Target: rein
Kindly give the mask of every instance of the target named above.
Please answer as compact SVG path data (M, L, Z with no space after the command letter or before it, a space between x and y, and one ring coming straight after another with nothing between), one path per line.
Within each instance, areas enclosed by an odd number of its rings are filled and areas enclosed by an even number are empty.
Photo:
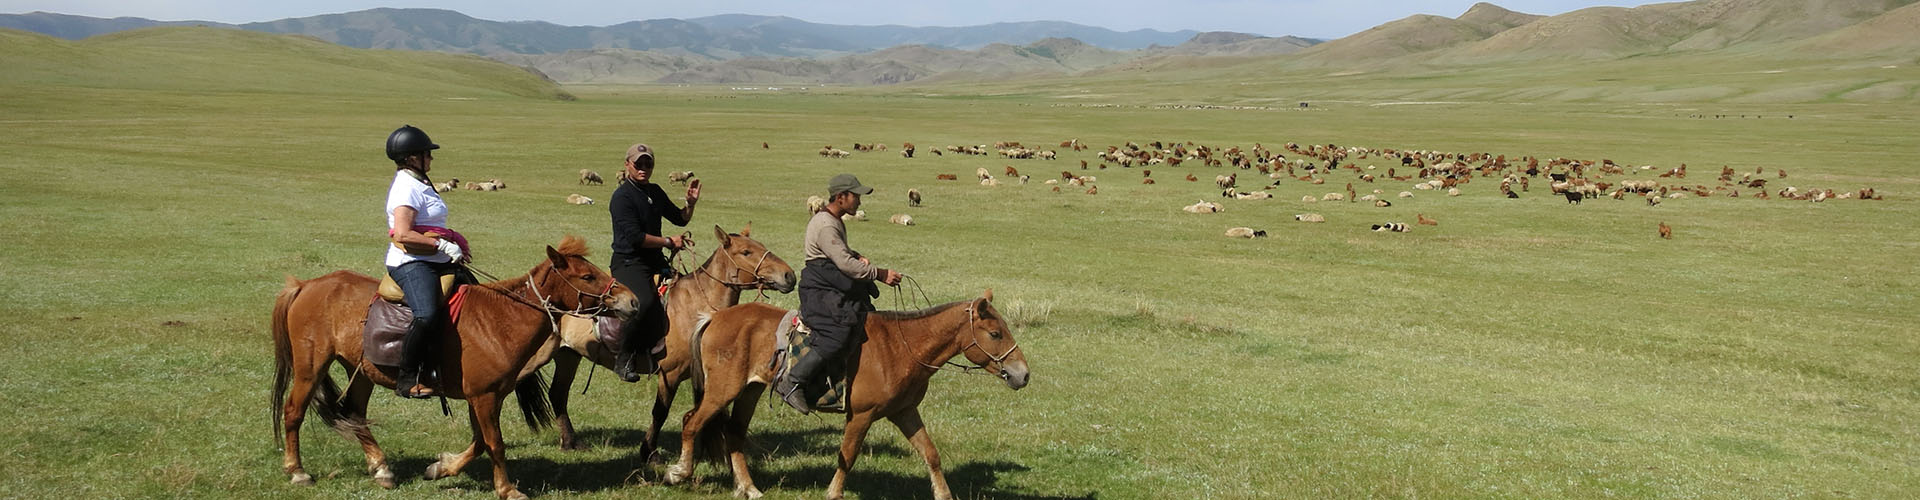
M1004 352L996 356L980 345L977 338L973 338L967 346L961 349L959 353L964 353L970 349L977 349L989 358L991 363L1003 363L1006 358L1019 349L1017 341ZM947 359L940 365L929 364L922 361L916 361L921 365L938 371L948 366L958 367L963 374L974 374L974 370L986 370L988 362L971 366L954 363L951 359ZM965 309L969 315L969 323L978 320L978 312L970 306ZM900 342L905 346L905 339Z

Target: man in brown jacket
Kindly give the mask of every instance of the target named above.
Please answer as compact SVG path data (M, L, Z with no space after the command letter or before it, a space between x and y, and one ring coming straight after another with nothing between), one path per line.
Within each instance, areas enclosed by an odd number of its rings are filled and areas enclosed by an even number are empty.
M825 374L843 369L848 348L862 341L862 328L866 313L875 310L870 300L878 295L876 280L891 286L899 283L901 276L898 272L873 266L867 259L848 247L845 226L840 216L858 211L862 196L873 192L872 188L862 185L853 174L839 174L829 181L829 203L824 210L814 213L805 231L805 267L799 285L801 319L812 331L807 355L795 361L785 377L776 383L775 390L785 402L804 413L811 413L813 404L827 389L821 380Z

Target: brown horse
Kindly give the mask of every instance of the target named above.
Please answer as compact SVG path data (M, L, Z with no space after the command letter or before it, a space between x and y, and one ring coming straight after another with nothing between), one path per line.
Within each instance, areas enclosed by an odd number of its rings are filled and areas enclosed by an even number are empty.
M460 455L446 454L426 470L428 480L455 475L485 446L491 460L495 493L502 499L525 499L508 479L499 421L502 399L519 384L521 372L555 333L554 324L562 314L631 313L636 303L635 295L585 259L586 243L576 236L568 236L525 276L469 287L453 332L442 332L435 340L431 362L438 369L442 396L468 400L473 443ZM275 344L275 377L272 393L276 432L286 447L283 466L294 484L311 485L313 480L300 464L299 431L309 405L332 427L359 440L377 484L388 489L394 486L394 477L365 420L368 398L374 386L392 387L394 373L380 369L363 358L361 325L378 283L373 278L349 271L339 271L305 282L288 277L286 286L278 294L271 321ZM350 384L343 400L327 369L336 361L350 368Z
M1028 384L1028 367L1005 320L991 304L991 289L981 297L908 312L882 311L868 314L865 324L866 337L848 364L849 387L847 420L836 473L828 489L827 499L841 499L846 479L870 425L882 417L892 422L921 454L928 467L935 498L945 500L953 498L942 473L938 454L917 410L934 372L956 355L963 355L973 364L1001 377L1015 391ZM746 431L754 413L756 401L776 374L770 363L779 347L773 335L786 311L763 303L748 303L711 314L696 325L693 341L699 353L694 366L704 375L696 389L697 407L687 415L683 428L679 462L668 470L667 482L674 485L692 475L697 436L716 418L720 420L721 448L725 449L735 480L735 497L756 498L762 496L749 475L744 450Z
M669 413L679 387L690 375L688 341L696 316L738 304L743 290L773 289L783 293L792 292L796 282L792 268L750 235L750 225L738 234L729 234L717 226L713 229L720 245L701 267L671 283L665 296L666 310L670 320L670 330L665 340L666 356L659 364L659 376L651 423L642 446L643 455L650 458L655 452L658 432ZM561 320L561 334L551 342L552 359L555 367L548 395L551 402L560 436L560 446L565 449L585 449L585 445L577 441L567 408L570 387L583 357L598 365L612 369L615 357L613 350L598 341L592 320L584 317L569 316Z

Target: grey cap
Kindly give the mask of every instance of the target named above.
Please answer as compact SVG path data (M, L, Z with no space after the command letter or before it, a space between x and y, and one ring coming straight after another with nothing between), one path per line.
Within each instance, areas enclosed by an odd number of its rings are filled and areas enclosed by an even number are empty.
M871 194L874 190L870 187L862 185L854 175L849 173L843 173L832 178L829 183L829 195L833 196L843 192L850 192L861 195Z

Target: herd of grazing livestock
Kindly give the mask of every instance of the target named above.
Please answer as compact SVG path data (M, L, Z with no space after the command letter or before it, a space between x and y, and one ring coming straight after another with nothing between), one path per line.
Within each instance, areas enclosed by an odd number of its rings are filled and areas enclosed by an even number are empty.
M950 145L929 151L969 156L997 155L999 160L1054 160L1062 150L1073 152L1095 149L1094 158L1078 160L1079 171L1140 168L1142 185L1155 185L1152 168L1198 166L1232 169L1212 177L1223 198L1252 201L1272 199L1270 191L1292 182L1320 186L1330 181L1346 183L1344 190L1303 196L1300 203L1338 202L1367 203L1380 208L1392 207L1384 187L1359 191L1354 185L1404 185L1397 198L1412 199L1417 191L1435 191L1457 198L1475 181L1497 185L1501 197L1520 199L1535 180L1547 183L1545 195L1563 198L1572 205L1603 198L1643 200L1651 208L1667 201L1691 197L1719 197L1820 202L1831 200L1883 200L1874 188L1845 189L1780 186L1788 177L1786 170L1775 168L1771 177L1764 166L1747 173L1724 165L1712 181L1689 181L1687 164L1667 168L1621 165L1609 159L1590 160L1348 146L1286 143L1276 150L1255 142L1251 147L1207 145L1173 141L1127 142L1122 145L1092 148L1075 139L1059 142L1059 150L1028 147L1014 140L975 145ZM1063 193L1061 183L1097 195L1096 177L1062 170L1060 179L1046 179L1052 193ZM1030 179L1011 164L1004 166L1005 181L983 166L974 172L981 185L1026 184ZM1371 231L1408 233L1413 226L1396 221L1367 223ZM1181 209L1194 214L1220 213L1226 207L1205 201ZM1249 238L1267 234L1263 230L1235 227L1226 232L1229 237ZM826 145L819 154L840 159L852 154ZM1438 226L1438 220L1419 213L1416 225ZM1302 222L1325 222L1321 214L1295 215ZM1267 179L1248 186L1245 178L1257 172ZM1671 239L1671 228L1662 221L1658 236ZM938 173L935 180L958 180L957 174ZM903 157L912 158L913 143L903 144ZM1188 173L1183 178L1196 183L1203 177ZM913 207L920 203L918 190L913 190ZM856 144L856 151L873 150Z

